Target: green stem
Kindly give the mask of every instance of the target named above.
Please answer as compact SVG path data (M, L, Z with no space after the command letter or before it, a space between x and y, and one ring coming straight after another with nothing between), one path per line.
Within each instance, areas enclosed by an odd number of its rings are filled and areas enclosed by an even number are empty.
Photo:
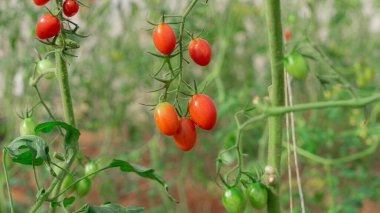
M9 202L11 210L12 213L16 212L14 211L14 207L13 198L10 186L8 176L6 165L6 159L7 151L4 147L3 152L3 159L2 157L3 162L3 166L5 178L6 183L8 191Z
M309 110L314 109L321 109L337 107L363 107L367 105L375 102L380 101L380 93L369 97L355 99L336 101L332 101L320 102L310 103L295 105L287 107L281 107L277 106L269 107L264 107L258 106L259 110L261 110L265 115L270 116L282 115L289 112L293 112Z
M269 45L271 69L272 83L270 94L271 103L273 107L284 106L284 78L283 55L282 25L281 22L281 9L280 0L266 0L266 20L267 24ZM283 116L281 113L280 115L269 117L269 131L268 154L268 165L273 167L278 175L280 174L281 146L282 140ZM280 212L280 201L279 197L280 177L276 177L277 183L269 187L268 205L268 213L275 213Z

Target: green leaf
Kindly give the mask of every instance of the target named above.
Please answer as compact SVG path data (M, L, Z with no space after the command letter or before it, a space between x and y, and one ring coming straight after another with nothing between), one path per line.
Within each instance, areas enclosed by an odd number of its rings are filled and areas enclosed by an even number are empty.
M150 179L156 181L162 185L167 193L168 196L172 201L177 202L175 198L169 194L168 190L168 186L162 178L155 173L154 169L151 169L147 168L134 164L121 160L114 159L109 165L108 167L111 168L119 167L122 172L133 172L137 174L142 177Z
M70 196L72 197L65 198L61 201L57 202L51 202L51 207L54 208L58 206L63 207L67 207L74 203L75 199L75 197L74 196Z
M84 211L87 213L137 213L144 212L144 208L143 207L135 206L130 206L126 207L116 204L108 203L101 206L97 206L89 205L88 204L84 207Z
M11 157L12 161L18 163L26 165L33 165L38 166L45 162L50 165L49 147L44 140L40 137L32 135L18 137L5 147Z
M52 121L48 122L42 123L36 126L35 130L36 134L41 133L39 132L48 133L52 131L54 127L60 127L66 130L65 139L64 138L65 155L67 159L71 159L73 155L74 151L78 149L78 141L80 134L79 130L72 126L64 122L60 121Z

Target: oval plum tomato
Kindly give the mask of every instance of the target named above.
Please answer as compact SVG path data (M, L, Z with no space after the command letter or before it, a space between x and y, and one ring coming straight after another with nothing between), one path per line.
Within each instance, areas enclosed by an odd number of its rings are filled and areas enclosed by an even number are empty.
M176 43L176 38L174 32L170 26L164 23L161 23L155 27L153 31L153 36L152 34L154 44L158 51L162 52L161 53L166 55L172 52L175 47Z
M97 164L93 161L89 161L91 162L86 163L85 168L85 175L88 175L93 173L97 171L98 169ZM92 178L96 175L92 175L90 176L88 177L91 178Z
M39 74L44 75L44 78L47 79L51 79L55 77L55 66L51 61L47 59L43 59L37 63L37 65L36 69Z
M291 38L291 31L287 28L285 28L284 31L284 37L285 41L289 41Z
M50 1L48 0L33 0L35 4L35 5L40 6L41 6L47 3L48 2Z
M207 41L201 38L195 38L197 39L193 39L189 44L188 48L188 52L190 56L194 62L201 66L207 66L209 63L211 58L212 50L211 52L211 47Z
M161 132L166 135L171 136L177 133L177 132L179 128L179 123L177 114L175 109L172 105L167 102L165 102L158 104L155 109L154 116L154 117L156 125Z
M216 108L213 102L210 97L204 94L197 94L193 96L192 96L190 100L189 101L188 108L191 119L201 128L207 130L211 130L214 126L216 122L217 117L217 113Z
M71 17L75 15L78 11L79 10L79 6L77 2L74 0L65 0L62 7L63 8L63 12L67 17Z
M285 66L288 73L295 78L300 80L304 80L306 78L307 72L307 63L303 56L299 54L294 52L286 57L285 60Z
M31 135L35 135L35 128L37 124L36 123L34 119L30 117L27 117L22 120L20 124L20 135L22 136Z
M56 36L59 32L61 28L61 25L58 19L54 16L50 14L43 14L39 19L36 25L36 29L35 30L36 34L39 39L45 39L50 38Z
M257 209L261 209L265 207L267 204L268 197L268 193L266 187L262 184L258 182L257 182L248 186L247 190L246 191L247 196L252 206Z
M88 178L84 178L86 179L83 179L77 183L75 188L76 190L77 195L81 197L82 197L88 194L91 189L91 180Z
M178 132L173 137L176 144L181 150L186 151L187 151L191 150L194 146L196 142L196 129L194 124L192 120L186 117L183 117L179 119L180 124Z
M237 187L233 187L229 189L227 189L225 190L222 197L222 202L224 206L229 213L243 213L246 207L246 202L243 191L239 188Z

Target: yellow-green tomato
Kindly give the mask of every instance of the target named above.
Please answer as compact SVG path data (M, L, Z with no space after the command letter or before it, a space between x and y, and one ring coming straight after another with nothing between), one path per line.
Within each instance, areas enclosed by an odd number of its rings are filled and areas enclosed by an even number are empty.
M307 62L303 56L297 53L292 53L286 57L285 58L285 67L288 73L295 78L300 80L304 80L306 78L307 72Z
M226 189L223 194L222 198L222 202L228 213L241 213L245 210L246 206L246 200L243 192L240 188L236 187L231 187L233 188Z
M37 71L39 74L43 74L45 79L51 79L55 77L55 66L51 61L47 59L43 59L37 63Z
M88 194L91 189L91 180L88 178L86 178L80 181L76 184L76 192L78 196L82 197Z
M265 207L267 204L268 197L268 193L266 187L262 184L257 182L250 185L248 187L246 191L247 196L252 206L257 209L261 209Z
M20 124L20 136L33 135L35 135L35 128L37 124L36 123L34 119L30 117L27 117L22 120Z

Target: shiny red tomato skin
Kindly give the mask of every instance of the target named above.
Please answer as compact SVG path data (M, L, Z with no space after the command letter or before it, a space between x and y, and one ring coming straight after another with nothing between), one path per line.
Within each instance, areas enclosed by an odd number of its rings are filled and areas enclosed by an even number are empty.
M154 117L156 125L160 131L162 133L169 136L176 134L179 128L179 123L177 114L175 109L172 105L167 102L165 102L158 104L155 109L154 116Z
M175 34L172 28L168 25L164 23L161 23L154 28L152 38L153 36L153 42L157 50L163 54L167 55L168 54L172 52L175 47L176 43L176 39Z
M194 62L201 66L207 66L209 63L211 59L212 52L210 44L205 40L201 38L195 38L197 39L193 39L189 44L188 48L188 52L190 56Z
M62 7L63 8L63 12L67 17L71 17L75 15L78 11L79 10L79 6L77 2L74 0L65 0Z
M208 130L212 130L215 125L217 117L217 113L215 105L210 97L204 94L197 94L193 96L192 96L190 100L189 101L188 108L191 119L193 120L196 125L203 129Z
M59 32L61 28L61 25L59 20L54 16L50 14L43 14L39 19L36 25L36 29L35 30L36 34L39 39L45 39L50 38L56 36Z
M48 0L33 0L35 4L35 5L40 6L41 6L47 3L48 2L50 1Z
M196 133L196 129L193 121L190 119L186 117L182 117L179 119L180 125L179 129L177 133L173 137L173 138L176 144L181 150L185 151L189 151L193 148L196 143L196 139L197 137Z

